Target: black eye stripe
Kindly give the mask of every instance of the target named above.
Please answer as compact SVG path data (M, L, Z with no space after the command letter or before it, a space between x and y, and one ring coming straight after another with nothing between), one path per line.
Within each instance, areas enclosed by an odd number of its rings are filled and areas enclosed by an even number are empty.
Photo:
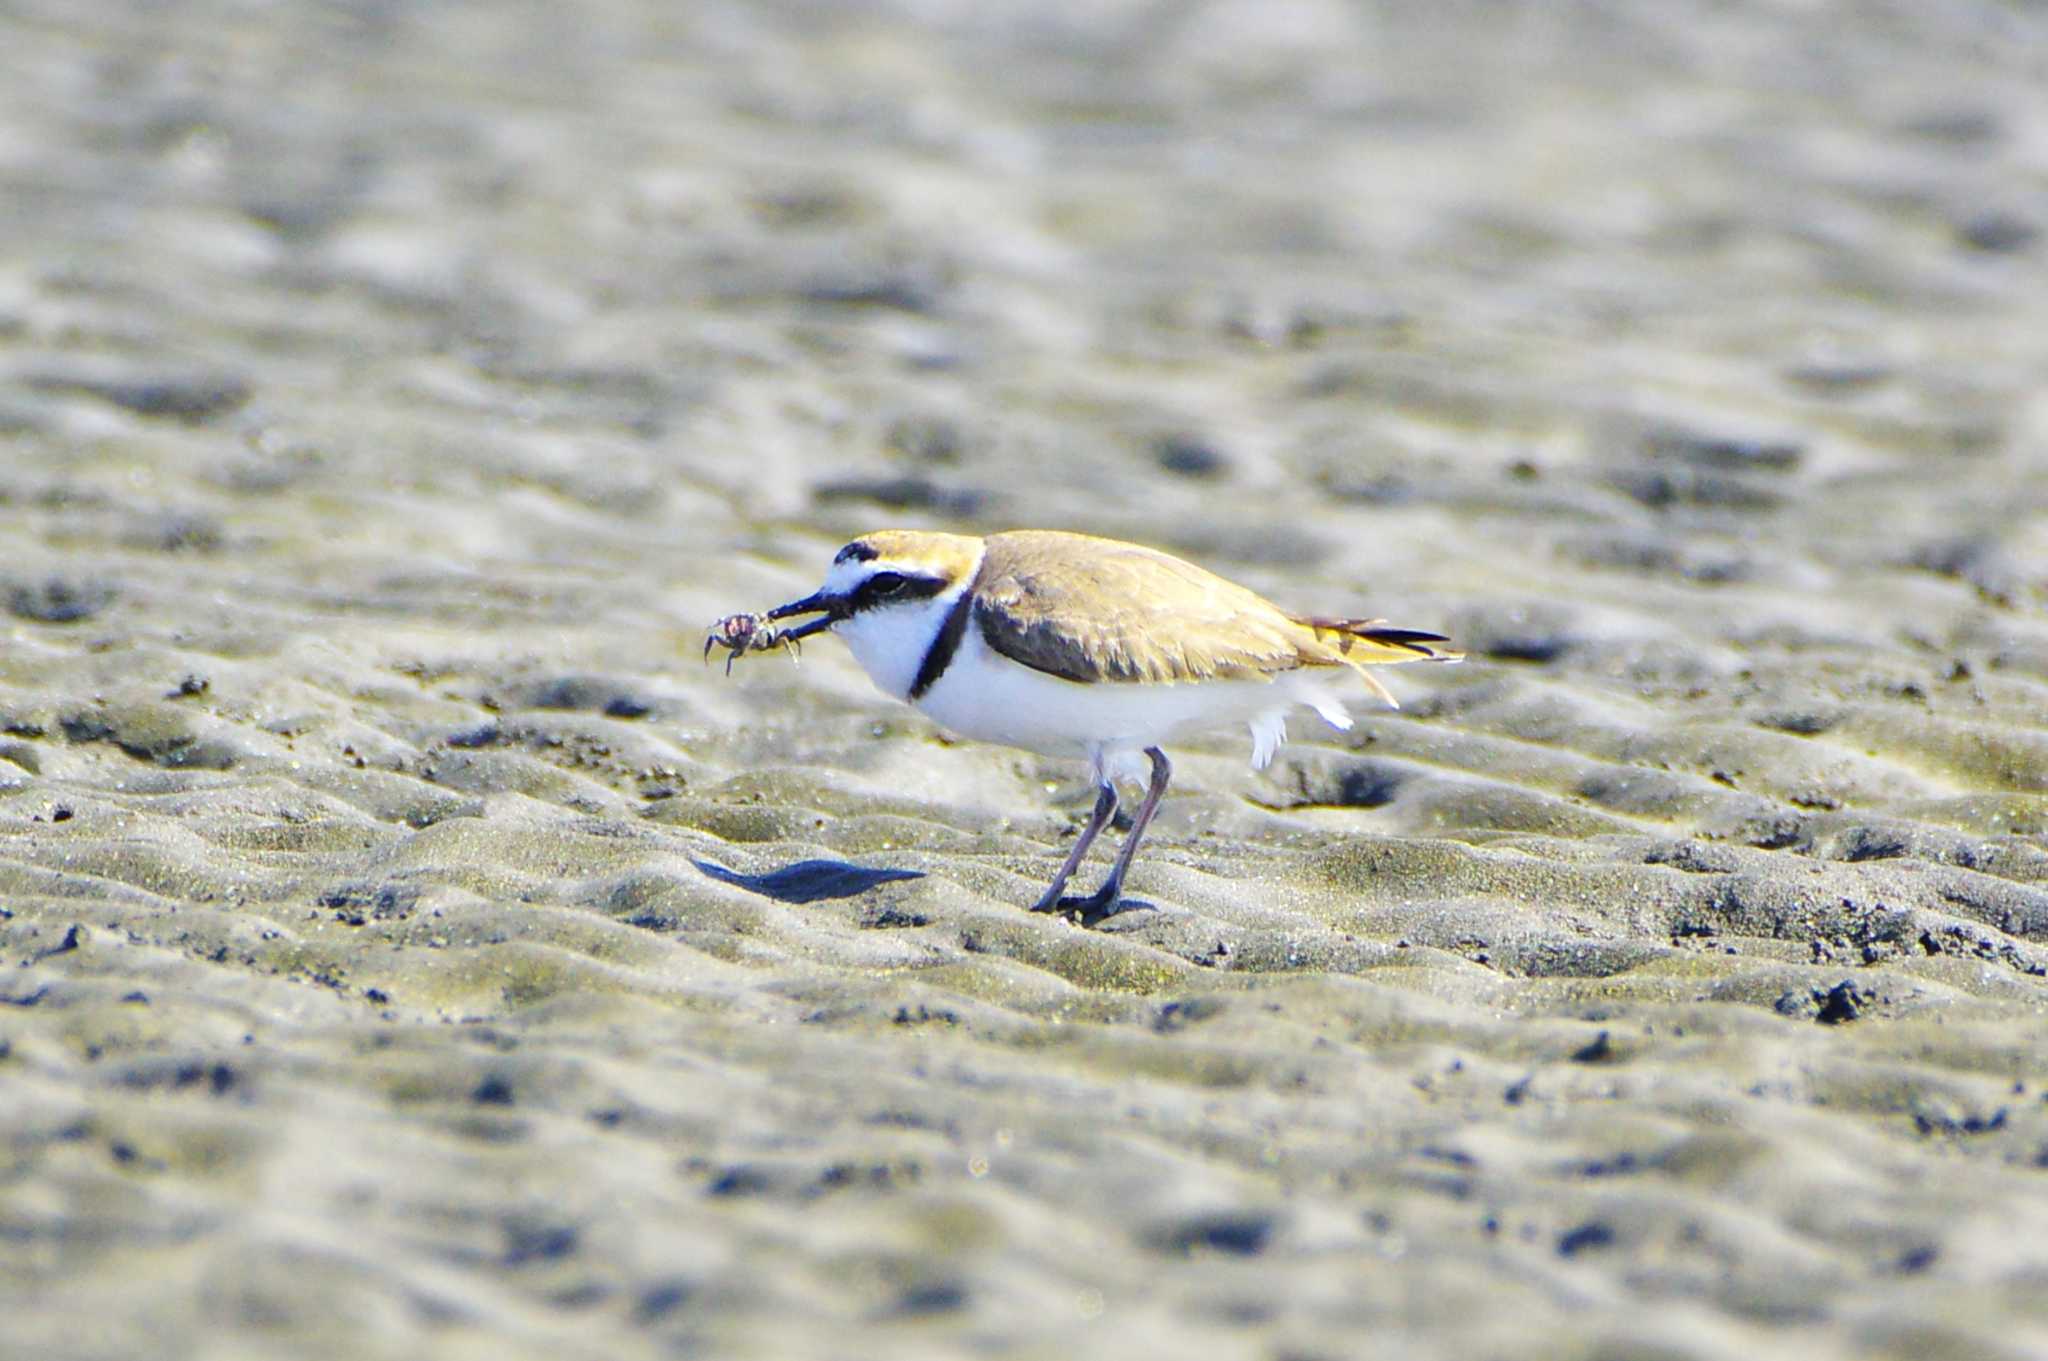
M937 578L886 571L877 573L863 581L851 594L849 604L855 612L871 607L927 599L944 591L949 583Z

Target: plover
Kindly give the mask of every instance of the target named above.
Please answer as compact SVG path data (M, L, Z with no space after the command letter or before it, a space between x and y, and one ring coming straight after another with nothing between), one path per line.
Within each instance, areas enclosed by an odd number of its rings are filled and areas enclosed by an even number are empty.
M1250 727L1253 767L1265 768L1286 739L1285 714L1302 704L1338 730L1353 724L1335 684L1349 669L1389 706L1397 703L1367 666L1461 657L1440 634L1388 626L1384 620L1300 616L1178 557L1136 544L1066 532L1026 530L979 536L888 529L865 535L840 548L820 590L767 612L768 621L814 616L784 630L762 630L760 616L732 616L715 626L705 646L725 645L735 656L833 630L879 687L959 735L1055 756L1086 759L1099 792L1088 824L1033 910L1075 911L1092 922L1114 911L1134 855L1168 785L1172 770L1162 744L1192 732L1242 722ZM1081 898L1063 897L1066 885L1118 806L1117 782L1146 783L1130 832L1098 892Z

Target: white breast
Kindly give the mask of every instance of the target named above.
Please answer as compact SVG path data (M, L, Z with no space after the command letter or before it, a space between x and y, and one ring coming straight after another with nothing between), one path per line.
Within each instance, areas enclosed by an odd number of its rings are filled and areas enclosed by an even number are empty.
M894 606L864 610L836 625L833 632L845 641L854 656L878 687L899 700L907 700L920 668L946 618L968 585L964 582L949 591L927 599Z

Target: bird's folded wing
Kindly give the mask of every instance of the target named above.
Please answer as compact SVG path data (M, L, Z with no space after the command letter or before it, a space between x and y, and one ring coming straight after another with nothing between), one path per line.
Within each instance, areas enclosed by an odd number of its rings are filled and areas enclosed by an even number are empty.
M1093 551L1079 555L1063 552L1054 535L1017 532L991 536L977 581L975 619L987 644L1000 655L1043 672L1079 682L1169 682L1220 679L1266 679L1314 660L1302 647L1320 651L1310 630L1258 595L1179 559L1139 546L1092 541Z

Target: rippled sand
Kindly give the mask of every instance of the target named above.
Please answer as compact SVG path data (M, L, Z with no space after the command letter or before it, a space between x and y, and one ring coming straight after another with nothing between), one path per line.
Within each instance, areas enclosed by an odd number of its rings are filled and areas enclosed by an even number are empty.
M31 0L0 19L0 1354L39 1357L937 1356L1995 1358L2048 1353L2048 317L2042 15L1989 3L1833 13L1753 6L1376 8L1338 4L98 6ZM884 525L1068 527L1158 542L1306 610L1365 610L1453 634L1474 659L1391 676L1406 705L1336 735L1304 717L1272 770L1250 773L1241 734L1189 746L1123 913L1096 931L1028 912L1090 802L1078 768L948 739L875 693L837 644L704 668L703 625L810 590L845 537Z

